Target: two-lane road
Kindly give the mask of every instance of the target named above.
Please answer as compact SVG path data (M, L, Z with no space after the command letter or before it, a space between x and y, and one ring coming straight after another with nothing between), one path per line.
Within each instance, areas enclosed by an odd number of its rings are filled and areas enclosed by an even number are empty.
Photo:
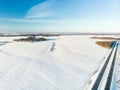
M111 49L112 49L105 62L96 80L92 87L92 90L103 90L101 89L100 88L100 83L102 82L102 78L105 76L106 68L109 67L110 67L109 71L107 72L109 72L106 79L106 83L104 84L106 84L104 88L104 90L111 90L111 84L113 76L113 73L115 65L116 57L118 46L118 42L116 42L118 41L114 42ZM112 62L111 63L111 64L108 63ZM112 55L113 54L115 55ZM113 61L110 61L111 60ZM108 66L109 65L111 66Z

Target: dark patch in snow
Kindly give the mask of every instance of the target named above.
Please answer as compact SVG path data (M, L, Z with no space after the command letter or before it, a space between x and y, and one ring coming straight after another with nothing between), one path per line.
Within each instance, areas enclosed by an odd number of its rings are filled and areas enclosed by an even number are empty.
M53 42L51 47L50 50L52 52L54 52L56 43L54 42Z

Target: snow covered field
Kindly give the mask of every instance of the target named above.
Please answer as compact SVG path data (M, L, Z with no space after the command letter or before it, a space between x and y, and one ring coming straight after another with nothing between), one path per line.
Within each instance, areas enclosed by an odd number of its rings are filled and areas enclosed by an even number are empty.
M91 36L83 35L78 35L74 36L70 35L72 36L60 36L55 40L39 42L30 43L28 42L14 42L11 40L21 37L0 37L0 41L10 41L10 43L7 43L3 45L0 42L0 90L83 90L93 73L96 69L106 54L107 54L108 50L98 46L95 44L96 40L94 39L90 39ZM53 48L52 50L50 49Z

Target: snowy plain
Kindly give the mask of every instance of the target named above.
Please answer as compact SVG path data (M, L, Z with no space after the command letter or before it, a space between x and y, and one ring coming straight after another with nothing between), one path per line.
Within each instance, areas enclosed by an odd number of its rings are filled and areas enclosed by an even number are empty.
M53 40L38 42L31 43L27 42L14 42L13 39L20 38L22 37L0 37L0 39L1 43L5 41L11 42L9 43L3 44L5 45L0 44L0 90L83 90L90 78L98 67L100 63L109 50L96 45L95 42L98 40L89 38L93 36L87 35L69 35L67 36L63 36L53 37L57 40ZM55 43L53 52L52 50L51 52L51 48L53 44L53 43Z

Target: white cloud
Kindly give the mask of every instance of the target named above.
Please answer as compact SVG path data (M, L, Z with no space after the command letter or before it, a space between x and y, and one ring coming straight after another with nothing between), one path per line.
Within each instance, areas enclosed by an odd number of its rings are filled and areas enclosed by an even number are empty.
M53 13L50 8L54 1L55 0L46 0L45 2L38 4L29 9L25 16L25 18L43 18L52 17L53 15Z
M10 19L1 18L0 21L3 22L1 21L5 22L3 21L8 22L13 22L20 23L18 22L25 23L49 23L49 21L47 20L35 19L18 19L8 18Z
M52 24L58 24L62 25L67 24L72 24L73 22L77 22L77 23L82 21L77 20L73 19L75 20L71 19L59 19L55 20L57 19L52 20L48 19L31 19L33 18L27 19L29 18L23 19L16 19L10 18L8 19L4 18L0 18L0 22L10 22L23 23L40 23L49 24L47 23Z
M96 20L91 20L85 19L87 20L80 20L70 19L66 20L68 19L60 20L54 20L50 21L52 20L42 19L43 20L39 19L0 19L0 22L3 22L12 23L8 25L9 24L4 24L0 25L0 29L2 32L6 32L13 31L11 32L18 31L23 31L21 32L26 31L26 32L28 31L30 32L35 31L39 31L37 32L41 31L46 32L53 31L51 32L58 31L66 31L83 32L119 32L120 30L120 20L100 20L102 19Z

